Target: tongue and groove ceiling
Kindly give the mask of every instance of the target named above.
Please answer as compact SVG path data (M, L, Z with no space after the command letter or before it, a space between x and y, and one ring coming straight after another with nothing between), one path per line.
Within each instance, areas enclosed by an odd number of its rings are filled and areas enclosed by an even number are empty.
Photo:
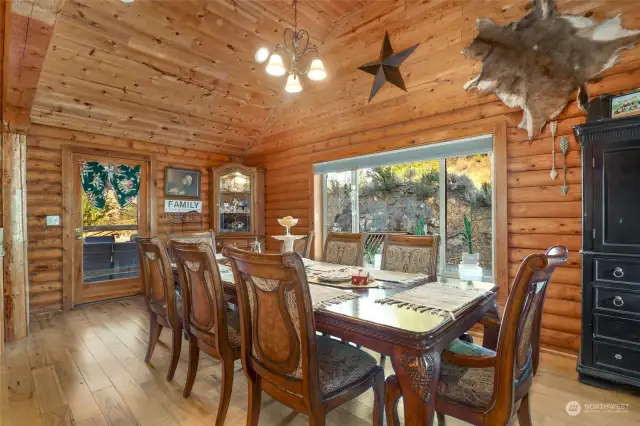
M259 139L270 117L286 95L283 89L285 78L269 77L253 58L258 46L271 47L281 42L284 29L293 25L293 14L289 0L138 0L127 5L118 0L67 0L57 21L38 85L31 114L31 122L101 134L239 155ZM320 46L335 23L366 5L368 0L301 0L298 7L298 26L309 30L313 44Z

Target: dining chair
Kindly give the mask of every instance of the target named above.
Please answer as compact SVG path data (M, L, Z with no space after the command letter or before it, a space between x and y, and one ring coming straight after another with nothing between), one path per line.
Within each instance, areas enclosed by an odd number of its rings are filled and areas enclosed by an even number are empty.
M216 244L215 233L212 229L207 231L185 232L175 232L177 233L169 232L168 235L168 239L174 240L179 242L190 243L205 243L211 245L215 255L216 249ZM172 260L173 258L170 247L169 248L169 253Z
M249 399L247 425L254 426L258 424L262 391L289 407L309 416L309 425L324 426L326 413L372 388L374 392L373 425L381 425L383 420L384 374L374 358L362 350L329 337L317 336L310 290L301 255L293 252L282 254L255 254L227 246L223 252L231 261L237 288L242 332L241 358L249 387Z
M172 270L166 246L163 240L157 237L149 238L136 237L135 240L137 244L141 274L144 287L144 293L150 319L149 340L145 361L149 363L163 327L171 328L172 332L172 351L170 363L166 378L172 380L177 366L180 354L182 341L182 323L180 317L180 300L176 294Z
M387 234L385 237L382 254L381 269L389 271L403 272L416 274L421 273L429 276L429 282L437 281L437 263L439 244L439 236L413 236L397 234Z
M515 410L520 426L531 426L529 393L539 365L540 333L543 308L548 283L555 269L567 262L568 252L565 247L551 247L545 254L533 254L526 257L521 264L508 297L500 326L497 346L495 351L457 339L443 352L435 404L439 425L445 425L445 414L475 425L507 425ZM393 409L387 412L388 424L396 425L397 415ZM397 382L388 381L388 394L398 393Z
M295 240L293 244L293 251L298 253L304 258L309 258L312 245L315 233L314 231L309 231L305 237ZM281 251L280 249L281 254L285 254L285 246L284 241L281 244Z
M362 233L353 233L329 232L325 241L324 249L322 258L323 262L352 266L363 266L364 258L364 250L366 234Z
M170 239L170 245L175 255L182 294L182 309L183 327L189 341L189 361L186 381L183 396L188 397L192 390L196 375L201 350L222 362L222 388L215 425L223 425L227 413L233 385L234 361L240 357L240 329L238 312L228 309L224 298L223 287L212 247L207 243L186 243Z

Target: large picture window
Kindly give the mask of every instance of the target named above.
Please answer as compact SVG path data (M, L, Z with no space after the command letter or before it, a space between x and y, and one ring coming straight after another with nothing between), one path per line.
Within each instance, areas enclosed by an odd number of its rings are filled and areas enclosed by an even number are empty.
M491 136L466 140L371 155L316 165L316 173L321 172L323 184L323 218L325 237L327 232L360 232L368 234L365 250L365 264L379 268L381 261L382 243L387 233L398 233L417 235L437 235L441 237L439 256L439 275L456 277L462 254L471 250L479 255L479 263L483 270L483 278L493 280L494 249L493 234L493 161ZM402 161L407 158L415 161Z

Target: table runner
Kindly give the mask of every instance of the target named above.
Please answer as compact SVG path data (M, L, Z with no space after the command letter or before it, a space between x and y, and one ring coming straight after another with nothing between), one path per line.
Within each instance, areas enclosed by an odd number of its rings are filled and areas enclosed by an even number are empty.
M488 291L467 286L468 287L453 286L435 282L427 284L394 294L388 297L376 301L376 303L392 305L413 310L455 319L455 313L489 292Z
M309 286L313 307L315 310L329 305L343 302L343 301L357 298L359 295L334 288L324 286L311 283ZM234 283L234 277L231 267L224 265L219 265L219 269L221 278L224 282Z
M374 279L381 281L393 282L407 285L424 282L428 281L429 277L424 274L414 274L402 272L380 270L371 268L367 268L348 266L314 261L308 266L306 268L308 272L324 273L341 271L352 274L356 274L360 271L368 272Z

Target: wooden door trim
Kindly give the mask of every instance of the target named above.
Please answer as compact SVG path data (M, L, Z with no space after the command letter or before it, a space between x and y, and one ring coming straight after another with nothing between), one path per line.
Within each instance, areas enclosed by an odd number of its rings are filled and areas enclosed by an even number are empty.
M74 275L76 267L74 256L74 245L76 241L74 231L74 215L78 214L75 209L74 190L77 177L74 171L74 160L77 155L96 156L111 158L126 158L146 163L146 176L142 177L146 183L146 193L142 195L146 201L146 217L141 218L141 224L151 236L157 234L157 179L155 175L156 155L142 154L116 149L110 150L82 147L71 144L62 146L63 221L63 251L62 272L63 310L71 310L75 304L76 288L74 288ZM117 290L122 290L122 297L139 293L125 290L132 287L126 283L129 279L113 280L112 287ZM93 300L101 288L98 286L97 291L88 291L87 298L83 297L82 303L98 300Z

